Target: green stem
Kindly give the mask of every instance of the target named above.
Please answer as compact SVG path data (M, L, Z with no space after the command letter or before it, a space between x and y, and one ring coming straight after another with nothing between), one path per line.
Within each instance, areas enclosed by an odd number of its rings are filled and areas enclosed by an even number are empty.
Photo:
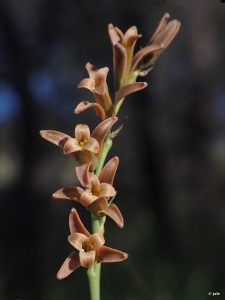
M102 169L106 158L109 151L112 146L112 140L109 138L110 132L108 132L107 137L106 137L102 147L101 153L98 161L98 168L97 166L95 173L97 177L100 173Z
M90 293L90 299L93 300L100 300L100 283L101 267L101 263L99 263L95 262L93 266L87 271L89 281ZM98 166L95 172L95 174L97 177L100 173L103 167L106 158L109 151L112 146L112 141L109 136L111 132L109 132L106 137L104 142L102 148L98 163ZM103 235L104 235L104 227L105 217L98 217L92 213L91 215L92 221L92 233L99 233Z
M96 262L95 262L92 268L88 269L87 273L88 275L90 291L91 300L100 300L100 278L101 264Z

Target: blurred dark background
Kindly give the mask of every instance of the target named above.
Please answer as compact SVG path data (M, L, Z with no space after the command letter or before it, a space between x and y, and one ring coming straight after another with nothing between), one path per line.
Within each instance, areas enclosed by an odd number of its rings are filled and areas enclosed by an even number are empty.
M79 269L64 281L57 281L55 274L72 248L68 242L68 213L74 205L90 230L89 212L72 202L51 200L51 194L61 187L77 184L72 158L64 156L61 150L40 138L39 133L40 129L54 129L73 135L75 124L88 123L92 129L98 122L93 111L87 111L77 116L73 114L74 107L82 100L93 101L92 95L86 90L79 90L75 87L87 74L84 67L87 61L99 67L109 66L108 84L113 89L111 44L108 37L107 26L110 21L124 31L135 24L143 36L136 49L146 44L153 33L162 15L167 11L182 23L179 34L157 62L153 71L144 80L150 84L145 90L126 99L119 115L125 126L116 140L108 158L119 155L120 163L114 186L118 192L115 202L120 208L126 222L122 231L109 219L106 224L106 235L107 245L129 253L129 260L119 264L104 264L102 270L102 299L113 300L204 300L209 298L208 292L219 292L224 300L225 290L225 235L224 168L225 156L224 124L225 118L225 91L224 52L225 4L215 0L185 1L145 0L64 0L0 0L0 70L1 175L0 226L1 230L0 255L0 299L5 300L87 300L89 295L85 269Z

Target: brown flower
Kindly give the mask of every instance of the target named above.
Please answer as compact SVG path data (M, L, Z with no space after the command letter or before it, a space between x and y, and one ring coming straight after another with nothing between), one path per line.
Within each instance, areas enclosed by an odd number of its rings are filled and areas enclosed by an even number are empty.
M113 117L104 120L95 128L91 136L89 127L86 125L80 124L75 127L75 138L61 132L56 131L52 130L44 130L40 131L40 135L45 139L54 144L62 148L65 155L72 155L82 164L88 163L92 161L95 168L97 164L97 158L100 154L102 145L106 135L111 126L117 121L117 117Z
M99 233L95 233L91 235L84 226L78 215L77 211L73 208L70 213L69 218L69 225L71 234L68 238L68 240L72 246L78 250L78 253L74 251L70 253L70 254L66 259L57 274L57 279L62 279L66 277L79 267L82 266L86 268L89 268L93 266L94 262L100 263L107 262L119 262L125 260L128 256L127 254L118 250L104 246L105 241L103 236Z
M57 190L53 195L53 199L65 199L72 200L76 201L80 203L96 215L100 217L106 215L113 219L121 229L125 225L121 213L116 205L109 201L111 197L115 197L116 192L112 185L116 171L119 161L118 157L114 157L105 165L98 177L94 173L89 171L91 163L85 165L81 168L76 169L77 176L81 184L85 188L75 187L68 187Z
M105 117L109 117L112 116L112 103L111 98L109 94L108 86L106 82L106 79L109 69L106 67L98 69L93 66L92 64L88 63L86 65L87 72L88 70L89 78L84 79L78 84L78 88L87 88L93 93L96 103L93 107L101 118L101 119L105 119ZM78 112L82 111L82 108L83 107L79 106L75 109L75 113L80 113ZM82 105L88 105L89 103L88 101L84 101Z
M168 22L169 17L170 17L169 13L165 13L160 22L157 28L146 47L137 52L133 59L133 64L131 72L135 72L135 68L138 72L138 76L145 76L153 67L156 60L163 51L167 48L174 38L178 32L180 28L181 23L177 20L172 20ZM157 49L153 47L155 47L160 47Z
M119 28L113 26L113 24L109 24L108 29L109 35L112 43L113 49L113 57L114 67L115 81L116 91L121 87L130 82L130 78L129 70L131 69L133 57L134 48L137 41L141 36L138 32L136 26L133 26L128 29L124 35Z
M129 83L136 81L137 76L142 76L146 75L153 66L156 59L161 54L164 49L166 49L177 33L180 27L180 22L176 20L173 20L167 23L169 16L167 12L161 20L153 36L150 40L147 46L143 48L134 55L133 56L134 48L136 41L142 36L137 32L137 28L133 26L128 29L124 35L119 28L115 27L109 23L108 30L113 49L114 62L115 82L116 90L118 90L123 86Z
M120 89L116 95L115 100L113 104L109 94L108 87L106 81L107 74L109 69L107 67L99 69L99 70L89 63L85 65L90 78L85 78L78 84L78 88L86 88L92 92L95 98L96 103L92 103L86 100L79 103L73 112L77 114L91 107L95 110L100 119L103 120L107 117L115 116L118 110L118 105L119 101L124 99L128 95L143 89L148 85L144 82L132 83L127 84Z

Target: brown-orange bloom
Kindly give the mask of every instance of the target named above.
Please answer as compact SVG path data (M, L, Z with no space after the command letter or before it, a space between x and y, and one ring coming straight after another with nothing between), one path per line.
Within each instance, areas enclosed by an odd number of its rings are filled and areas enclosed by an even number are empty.
M95 261L98 263L113 262L119 262L127 259L128 255L123 252L109 247L103 246L105 242L104 237L99 233L95 233L91 235L84 226L78 215L77 211L73 208L70 213L69 218L69 225L71 234L69 235L68 240L72 246L78 250L78 252L73 251L65 260L57 274L57 279L63 279L69 275L75 270L81 266L88 268L92 267Z
M157 59L161 54L170 44L177 34L180 28L181 23L177 20L172 20L168 22L170 16L169 13L165 13L158 25L158 26L146 47L143 48L136 53L133 59L133 63L132 67L131 72L137 72L137 76L144 76L153 68L154 64Z
M104 140L108 131L112 126L118 119L116 117L112 117L104 120L93 130L92 134L90 134L90 130L88 126L83 124L78 124L75 128L75 138L61 132L52 130L41 130L40 134L43 138L56 145L62 148L65 155L73 155L81 164L85 164L93 161L94 169L97 165L97 158L99 157Z
M87 72L88 70L89 78L84 79L78 84L78 88L86 88L92 92L94 96L96 103L91 105L88 101L84 101L75 109L75 113L78 113L83 110L84 106L88 105L93 107L102 120L106 118L104 117L108 117L112 116L112 103L111 98L109 94L108 86L106 80L109 69L106 67L98 69L93 65L87 62L86 66Z
M112 186L119 161L119 157L114 157L105 165L98 177L94 173L89 171L91 163L83 166L82 168L76 168L77 176L80 182L84 189L79 187L73 186L63 188L58 190L51 196L55 199L63 199L72 200L76 201L80 203L96 215L100 217L107 215L116 222L118 226L122 228L124 224L123 218L121 213L117 206L113 203L109 201L111 197L115 197L116 192L113 186Z

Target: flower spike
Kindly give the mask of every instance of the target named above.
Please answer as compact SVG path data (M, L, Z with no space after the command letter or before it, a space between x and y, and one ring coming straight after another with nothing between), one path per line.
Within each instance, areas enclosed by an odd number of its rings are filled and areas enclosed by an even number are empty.
M124 126L122 121L115 131L110 129L118 121L117 114L125 98L131 94L142 90L149 85L145 82L137 82L138 76L145 76L154 66L157 59L173 40L180 29L180 22L176 20L169 21L169 14L165 13L147 45L135 53L136 42L142 37L136 26L132 26L124 33L112 24L108 24L108 33L112 45L115 92L112 100L108 88L107 79L109 68L105 67L98 69L88 62L85 67L89 76L80 81L78 88L88 89L94 97L95 103L84 100L79 103L73 111L76 115L91 107L101 120L92 132L86 124L78 124L74 129L74 137L61 132L52 130L41 130L40 135L46 140L61 148L64 154L73 156L78 164L74 165L77 178L81 186L69 186L59 189L52 195L52 199L72 200L82 205L91 213L92 225L92 231L88 231L81 220L76 209L72 208L69 215L69 231L68 242L75 250L70 253L61 266L56 276L60 280L68 276L79 267L87 268L90 288L91 299L100 299L100 263L108 263L119 262L128 258L128 254L119 250L105 246L104 225L107 217L111 218L121 229L124 225L123 217L118 207L113 203L117 193L113 185L119 163L119 159L116 155L105 164L105 160L115 138Z

